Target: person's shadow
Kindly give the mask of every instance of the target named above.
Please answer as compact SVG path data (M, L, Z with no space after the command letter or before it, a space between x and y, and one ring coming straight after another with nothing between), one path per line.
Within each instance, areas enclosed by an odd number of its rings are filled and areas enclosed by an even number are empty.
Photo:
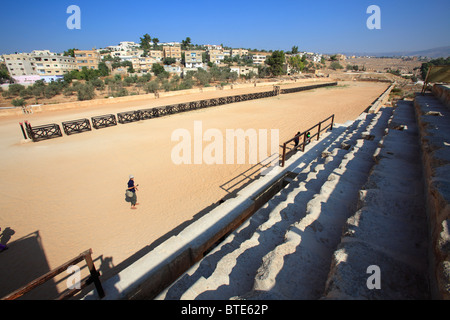
M15 234L15 231L9 227L7 227L0 235L0 245L6 247L7 247L7 243L10 241L11 237L11 236Z

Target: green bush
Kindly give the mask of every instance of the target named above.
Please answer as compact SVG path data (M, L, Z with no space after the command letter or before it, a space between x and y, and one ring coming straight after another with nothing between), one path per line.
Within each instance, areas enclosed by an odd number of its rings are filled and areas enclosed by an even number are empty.
M79 101L90 100L94 98L95 96L95 90L93 85L89 83L87 83L78 87L78 99Z
M18 99L13 99L11 103L15 106L18 107L26 106L25 105L25 100L21 98L16 98Z
M159 87L159 85L157 81L153 80L149 82L148 82L144 89L146 93L156 93L158 91Z
M330 65L330 68L334 70L341 69L343 69L343 67L339 62L335 61L336 62L332 62Z
M20 84L11 84L8 89L8 93L9 92L11 96L17 96L19 95L21 91L25 89L25 86L24 86Z

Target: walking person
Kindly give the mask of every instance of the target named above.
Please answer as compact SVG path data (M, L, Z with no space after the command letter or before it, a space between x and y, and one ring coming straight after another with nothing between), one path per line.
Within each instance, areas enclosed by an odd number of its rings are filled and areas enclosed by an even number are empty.
M138 188L138 183L136 186L134 179L134 175L130 175L129 178L127 192L127 196L129 199L131 203L131 209L137 209L136 205L138 205L136 191L138 191L137 186Z

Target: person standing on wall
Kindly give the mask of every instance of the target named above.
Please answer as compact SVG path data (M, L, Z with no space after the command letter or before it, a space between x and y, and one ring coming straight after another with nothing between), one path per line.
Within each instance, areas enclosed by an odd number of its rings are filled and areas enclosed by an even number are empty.
M131 209L137 209L136 205L138 205L136 191L138 191L137 187L139 186L138 184L136 185L135 186L134 175L130 175L129 178L127 192L127 196L130 200L131 204Z
M297 133L294 138L294 149L297 149L297 147L299 143L300 132L297 132Z

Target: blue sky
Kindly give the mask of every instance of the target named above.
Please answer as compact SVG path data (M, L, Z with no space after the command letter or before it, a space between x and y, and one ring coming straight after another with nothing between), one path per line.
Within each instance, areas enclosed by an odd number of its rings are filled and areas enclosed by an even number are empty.
M181 41L189 36L194 44L222 44L235 48L239 47L271 50L290 50L295 44L302 51L312 51L321 53L360 52L415 51L450 45L450 0L352 0L330 1L277 0L241 1L230 0L216 1L191 0L177 1L139 1L69 0L10 1L2 0L0 4L0 54L48 49L54 52L61 52L70 48L84 49L99 48L117 44L121 41L138 41L145 32L163 42ZM381 8L381 30L369 30L365 24L370 15L365 12L370 4ZM81 10L81 30L69 30L65 23L70 15L66 11L69 5L78 5Z

